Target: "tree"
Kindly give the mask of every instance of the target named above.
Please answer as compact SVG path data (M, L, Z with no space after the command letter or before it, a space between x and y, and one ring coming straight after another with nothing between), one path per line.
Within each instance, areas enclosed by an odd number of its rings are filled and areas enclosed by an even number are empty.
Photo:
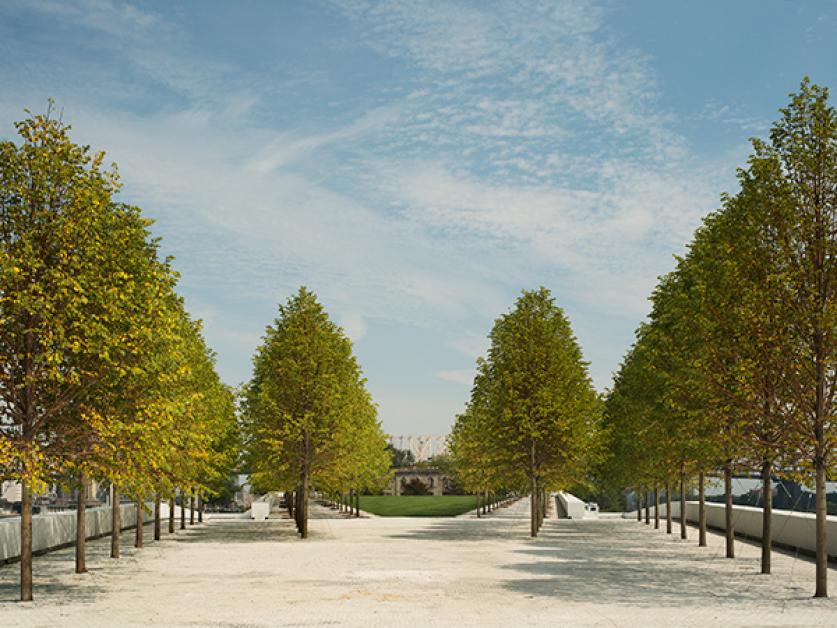
M530 534L536 536L546 509L545 497L548 489L564 488L584 478L587 467L593 462L598 443L599 398L592 386L580 349L567 319L546 288L533 291L524 291L511 311L497 319L490 335L491 343L487 358L478 362L478 369L468 409L458 420L451 438L454 459L460 461L460 472L466 487L484 490L499 481L508 486L522 487L526 483L531 489L531 511Z
M705 413L714 415L713 422L727 428L726 461L735 456L739 466L760 471L763 483L762 573L770 573L772 502L772 476L794 465L795 454L786 426L795 424L798 419L798 407L785 401L789 396L787 385L797 370L799 356L786 311L776 291L784 281L768 210L776 191L755 183L746 171L740 171L741 190L736 196L725 196L722 209L706 218L680 266L694 278L697 287L692 319L700 322L697 334L701 339L697 361L703 372L706 401ZM725 464L725 484L727 557L734 556L731 481L731 464Z
M393 469L409 467L415 465L416 461L412 451L405 449L400 449L391 444L386 444L386 450L391 454L391 465Z
M308 537L307 503L312 484L334 490L359 477L385 476L390 460L385 450L386 441L377 421L375 408L367 391L350 342L339 327L332 323L313 293L303 287L279 309L279 316L268 329L254 359L254 374L246 390L243 405L249 462L254 482L260 485L296 490L299 499L295 509L300 536Z
M0 460L5 476L20 479L23 489L21 528L21 600L32 599L31 524L31 495L50 481L79 486L76 552L76 572L85 572L85 488L89 478L114 480L114 556L118 555L119 519L119 488L124 486L136 500L139 515L145 495L187 477L194 487L221 472L235 456L232 444L235 422L232 392L218 380L212 357L174 290L177 278L168 260L159 260L157 243L139 209L114 201L119 186L115 166L109 172L101 168L104 156L69 141L69 127L51 117L51 112L17 123L22 143L0 142ZM142 543L142 527L137 527L137 545Z
M653 420L637 409L651 409L655 398L662 399L667 412L683 413L688 443L698 442L694 471L710 470L713 462L724 467L727 514L727 556L734 556L731 481L733 467L757 468L762 476L763 511L762 572L770 573L772 475L783 474L814 483L816 490L817 572L815 596L827 596L827 571L825 478L835 467L835 394L837 382L837 112L828 103L828 91L805 80L771 131L769 143L756 140L747 168L739 171L740 193L724 197L723 208L707 217L674 273L664 278L655 293L653 313L616 379L607 406L614 451L632 451L628 440L642 433ZM655 457L647 451L627 466L636 472ZM638 351L649 354L650 361L636 369ZM652 382L660 391L649 396Z
M794 374L793 396L785 401L801 408L800 418L792 427L801 456L803 475L816 485L816 578L815 597L827 597L826 494L826 477L835 467L834 452L837 448L837 428L835 398L837 382L837 111L828 101L828 90L813 84L806 78L771 130L769 143L756 141L748 174L754 186L763 186L772 191L767 203L778 268L782 269L784 281L776 283L778 300L783 306L795 339L800 368Z
M149 335L141 304L160 279L147 253L145 222L137 214L114 205L110 199L119 187L116 171L102 169L103 153L91 155L88 147L73 145L68 136L69 128L46 113L16 124L22 143L0 142L0 397L3 411L0 432L7 476L21 480L23 497L21 524L21 600L32 599L31 526L31 495L69 464L82 472L93 437L102 428L94 405L96 388L111 374L129 375ZM143 263L134 265L134 251Z

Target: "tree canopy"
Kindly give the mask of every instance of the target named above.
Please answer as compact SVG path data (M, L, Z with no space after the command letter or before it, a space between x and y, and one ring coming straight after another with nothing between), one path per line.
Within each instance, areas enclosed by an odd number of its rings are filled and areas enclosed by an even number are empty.
M254 356L254 374L245 392L243 407L249 462L255 484L275 490L295 491L299 497L297 522L303 539L308 535L307 510L309 492L313 486L326 492L348 488L360 490L377 487L383 482L389 470L391 459L386 449L386 439L377 420L377 410L367 390L350 341L339 327L332 322L314 294L303 287L284 304L279 306L279 316L267 329L261 345Z
M478 360L477 371L467 410L458 417L450 438L450 448L465 487L473 491L501 488L530 489L532 493L532 536L536 536L545 505L545 491L566 488L583 480L598 451L600 401L593 387L580 349L566 317L546 288L524 291L512 310L497 319L489 336L491 344L486 358Z

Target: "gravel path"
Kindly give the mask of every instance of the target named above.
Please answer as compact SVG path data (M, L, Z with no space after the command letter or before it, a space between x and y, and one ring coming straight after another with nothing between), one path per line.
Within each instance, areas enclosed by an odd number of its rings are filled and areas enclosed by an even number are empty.
M72 548L35 558L35 603L16 603L18 565L0 566L0 624L20 626L206 626L229 627L284 626L505 626L705 626L721 622L725 626L837 626L837 600L812 600L813 563L776 551L774 575L758 576L759 547L740 542L736 561L723 559L723 537L710 533L710 548L696 548L695 535L686 543L634 521L610 518L593 521L547 521L538 540L528 540L528 504L523 500L488 517L428 518L315 519L311 522L312 538L300 542L286 518L257 522L228 519L211 521L135 551L130 545L133 534L126 534L122 560L109 560L107 540L91 542L88 563L93 569L86 575L72 574ZM832 569L830 583L837 595L837 571Z

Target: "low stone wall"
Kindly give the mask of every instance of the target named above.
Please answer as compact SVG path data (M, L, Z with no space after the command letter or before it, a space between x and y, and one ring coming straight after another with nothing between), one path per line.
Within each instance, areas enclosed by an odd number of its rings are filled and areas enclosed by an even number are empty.
M565 492L559 492L555 494L556 498L556 511L558 518L579 519L585 518L586 511L584 502L575 496Z
M772 540L774 544L802 550L809 554L815 552L815 514L773 509L772 515ZM762 508L734 505L733 510L733 524L735 533L756 539L762 539ZM725 530L725 505L713 502L706 502L707 526L718 530ZM827 516L827 551L830 558L837 558L837 516ZM698 501L686 501L686 521L698 524L699 506ZM672 516L679 519L680 507L679 500L672 503ZM665 516L665 505L661 504L660 510L661 516ZM653 505L650 511L653 518Z
M76 535L76 510L56 513L33 515L32 530L34 553L40 553L74 544ZM20 559L20 517L0 518L0 564ZM86 536L90 539L100 537L111 533L112 519L112 512L109 506L86 509ZM130 529L136 527L136 508L134 504L121 504L121 529ZM162 525L166 527L169 514L168 504L161 503L161 513ZM143 523L153 522L153 503L148 503L148 512L143 513ZM179 526L180 507L175 505L175 513ZM185 508L186 517L190 517L190 509Z

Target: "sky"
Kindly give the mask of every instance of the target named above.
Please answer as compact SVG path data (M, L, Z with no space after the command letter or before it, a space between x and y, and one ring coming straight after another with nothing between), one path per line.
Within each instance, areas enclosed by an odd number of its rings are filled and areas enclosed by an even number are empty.
M363 1L121 2L114 0L1 0L0 5L0 139L11 139L25 108L41 113L54 97L76 141L104 151L120 165L121 200L141 206L181 275L180 289L192 314L202 319L223 380L234 386L250 377L252 354L281 303L303 285L313 290L352 340L385 429L392 434L444 434L468 399L475 359L486 351L492 322L512 307L521 290L547 286L570 319L597 388L604 392L649 308L648 295L724 192L736 192L735 170L746 163L750 137L763 137L803 77L837 88L837 2L744 1L464 2Z

